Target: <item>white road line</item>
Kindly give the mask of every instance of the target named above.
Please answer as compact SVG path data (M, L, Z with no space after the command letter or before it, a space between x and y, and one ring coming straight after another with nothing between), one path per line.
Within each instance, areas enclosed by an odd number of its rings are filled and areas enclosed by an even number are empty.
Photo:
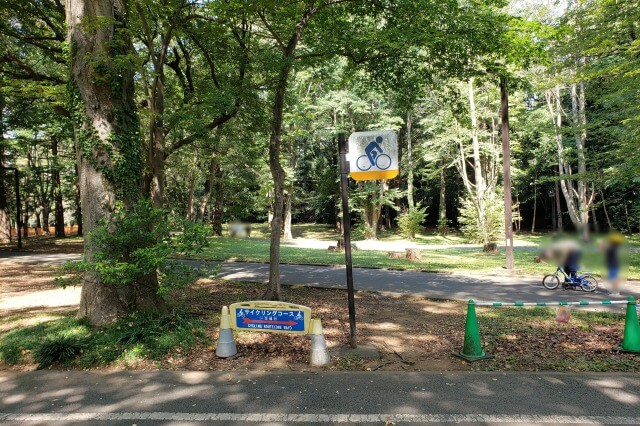
M530 424L534 423L563 424L618 424L640 425L640 417L596 416L532 415L497 415L475 414L298 414L258 413L182 413L160 412L121 412L99 413L79 412L77 413L0 413L0 421L33 421L44 422L134 420L197 421L239 422L322 423L383 423L387 421L409 423L515 423Z

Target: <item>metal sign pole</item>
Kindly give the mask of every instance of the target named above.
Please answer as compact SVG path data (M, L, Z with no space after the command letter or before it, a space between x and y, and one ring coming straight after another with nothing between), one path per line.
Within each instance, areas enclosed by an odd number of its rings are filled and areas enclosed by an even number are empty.
M16 221L17 231L18 245L18 249L22 249L21 226L21 203L19 187L19 172L17 168L14 169L15 182L16 204Z
M348 147L344 133L339 133L338 138L340 163L341 183L342 207L342 225L344 236L345 257L347 284L350 333L350 344L353 349L357 347L356 329L355 306L353 278L351 252L351 244L350 239L351 235L348 200L348 180L349 166L346 157L348 151Z

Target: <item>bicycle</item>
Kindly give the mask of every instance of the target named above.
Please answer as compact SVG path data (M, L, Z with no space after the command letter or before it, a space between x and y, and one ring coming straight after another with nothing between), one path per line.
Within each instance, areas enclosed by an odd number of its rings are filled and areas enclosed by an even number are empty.
M548 290L555 290L560 284L560 274L564 278L563 287L564 289L573 288L579 288L586 292L594 292L598 286L598 281L593 275L589 274L576 275L575 277L571 277L562 267L558 266L554 274L549 274L544 277L541 284Z
M372 163L371 159L367 156L363 155L357 158L356 163L359 170L364 171L368 171L371 167L375 165L378 169L383 170L388 169L391 165L391 159L389 155L383 153L378 155L374 157L375 159Z

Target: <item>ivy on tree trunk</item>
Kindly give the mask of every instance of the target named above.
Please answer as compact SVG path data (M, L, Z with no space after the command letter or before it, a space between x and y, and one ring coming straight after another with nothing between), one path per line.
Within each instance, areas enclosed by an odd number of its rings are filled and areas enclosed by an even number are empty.
M119 200L128 208L142 195L142 149L139 131L139 123L133 97L133 66L127 58L133 48L124 20L126 4L112 0L68 0L66 10L71 76L70 92L72 116L76 130L77 157L84 232L89 232L97 227L102 219L110 219ZM131 285L105 285L97 273L85 273L78 316L88 318L95 326L110 323L136 309L154 311L163 309L163 303L157 292L158 284L156 275L142 277ZM91 262L97 248L90 238L85 242L85 260Z

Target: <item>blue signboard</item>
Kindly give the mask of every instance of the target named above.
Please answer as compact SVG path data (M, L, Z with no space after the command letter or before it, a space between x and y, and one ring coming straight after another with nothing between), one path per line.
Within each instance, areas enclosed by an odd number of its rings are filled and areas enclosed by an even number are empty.
M251 331L295 333L307 333L310 320L310 308L304 306L280 302L260 301L254 301L250 302L242 302L231 305L230 310L233 317L232 324L233 328Z
M305 319L303 311L258 309L241 308L236 310L236 324L238 329L250 329L276 331L295 331L304 332L305 328Z

